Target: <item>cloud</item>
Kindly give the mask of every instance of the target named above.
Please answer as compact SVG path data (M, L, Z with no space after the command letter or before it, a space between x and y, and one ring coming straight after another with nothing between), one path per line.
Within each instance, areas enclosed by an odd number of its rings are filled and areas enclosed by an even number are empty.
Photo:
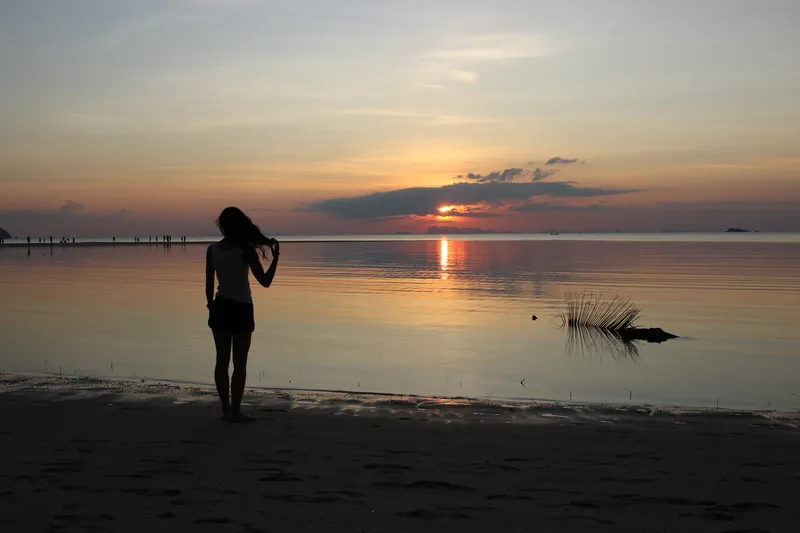
M455 209L447 212L445 216L450 217L475 218L490 218L502 216L504 214L493 211L487 211L471 208L466 208L459 210Z
M78 212L83 210L84 206L77 202L70 200L66 200L63 206L59 210L61 213L70 214Z
M556 204L548 202L532 202L510 207L510 210L520 212L575 212L598 211L606 209L606 207L600 205L594 204L586 206L577 206L562 204Z
M456 115L450 115L423 113L413 111L398 109L364 108L349 108L339 110L338 114L349 116L360 116L372 118L388 118L418 120L434 124L443 125L482 124L501 122L499 118L476 117Z
M460 180L464 179L479 183L498 182L510 182L519 177L523 176L528 172L524 169L520 168L511 168L501 171L493 171L487 174L471 173L457 175L455 178Z
M99 229L118 231L129 219L134 212L124 208L116 211L103 213L93 213L85 212L83 204L67 199L61 207L50 209L26 210L15 210L0 212L0 221L7 228L14 228L14 233L18 235L63 235L86 234L90 233L97 234Z
M567 165L576 163L579 159L569 159L558 157L554 157L549 159L545 164L549 166L559 164Z
M468 206L483 206L481 211L471 211L469 216L478 217L476 213L524 202L536 197L580 198L625 194L637 191L630 189L609 189L589 187L581 187L565 182L507 182L491 181L474 183L464 182L438 187L416 187L376 193L360 196L328 199L311 203L297 210L316 212L349 219L403 217L436 215L438 207L445 205Z
M530 181L535 182L541 181L557 173L557 170L548 170L544 171L539 168L537 168L530 172L532 177Z
M474 83L477 79L477 73L470 71L456 68L446 71L442 73L444 78L465 83Z
M553 48L551 40L544 35L533 33L506 33L504 34L490 34L471 37L459 45L432 51L427 55L433 58L466 61L485 61L515 59L523 59L548 56L552 54Z
M541 33L493 33L495 34L471 35L450 45L430 51L420 59L419 69L422 78L417 85L434 88L445 88L447 82L468 83L476 83L479 77L478 69L483 65L510 60L523 60L551 56L555 51L556 47L552 37Z
M549 170L543 170L540 168L529 170L521 168L510 168L500 171L493 171L487 174L471 173L461 174L454 176L454 180L478 183L497 183L512 182L521 178L526 178L530 177L530 182L538 182L548 178L558 173L558 170L553 169Z
M432 88L447 88L446 82L453 82L469 84L475 83L478 79L478 74L474 70L468 69L439 60L426 59L418 64L419 75L423 78L417 84L418 86Z

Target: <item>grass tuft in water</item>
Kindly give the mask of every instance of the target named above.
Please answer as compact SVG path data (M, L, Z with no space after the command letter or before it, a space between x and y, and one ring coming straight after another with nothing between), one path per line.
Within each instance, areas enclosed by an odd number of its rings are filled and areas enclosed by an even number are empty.
M562 320L562 326L575 327L586 327L602 329L608 331L617 332L635 327L635 322L643 311L629 300L616 295L609 299L604 299L602 293L585 292L579 293L566 293L565 298L565 312L558 317Z

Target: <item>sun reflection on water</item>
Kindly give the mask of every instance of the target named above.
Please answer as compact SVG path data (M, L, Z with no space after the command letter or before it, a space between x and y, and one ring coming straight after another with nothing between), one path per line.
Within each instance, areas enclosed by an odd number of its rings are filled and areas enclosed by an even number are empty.
M449 245L447 239L443 238L440 242L440 275L441 279L447 279L448 275L447 271L448 267L449 251Z

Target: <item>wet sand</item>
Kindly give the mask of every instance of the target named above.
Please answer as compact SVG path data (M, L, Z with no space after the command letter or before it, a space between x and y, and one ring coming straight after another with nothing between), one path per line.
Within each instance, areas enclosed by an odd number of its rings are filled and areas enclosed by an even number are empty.
M558 532L573 531L673 532L796 531L800 528L800 431L789 422L752 415L634 413L571 416L532 411L524 417L479 415L476 407L451 417L446 408L351 410L347 407L303 409L289 403L263 403L249 406L257 423L236 425L218 420L218 407L208 396L180 404L171 396L123 397L112 394L71 395L60 392L18 389L0 393L0 514L3 532L74 531L306 532L311 531L383 532L442 531Z

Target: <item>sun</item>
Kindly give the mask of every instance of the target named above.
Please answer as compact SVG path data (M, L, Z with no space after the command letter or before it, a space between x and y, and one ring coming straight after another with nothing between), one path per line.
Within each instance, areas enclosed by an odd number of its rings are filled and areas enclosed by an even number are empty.
M447 213L455 209L456 206L452 205L447 205L449 206L443 206L438 208L439 213Z

